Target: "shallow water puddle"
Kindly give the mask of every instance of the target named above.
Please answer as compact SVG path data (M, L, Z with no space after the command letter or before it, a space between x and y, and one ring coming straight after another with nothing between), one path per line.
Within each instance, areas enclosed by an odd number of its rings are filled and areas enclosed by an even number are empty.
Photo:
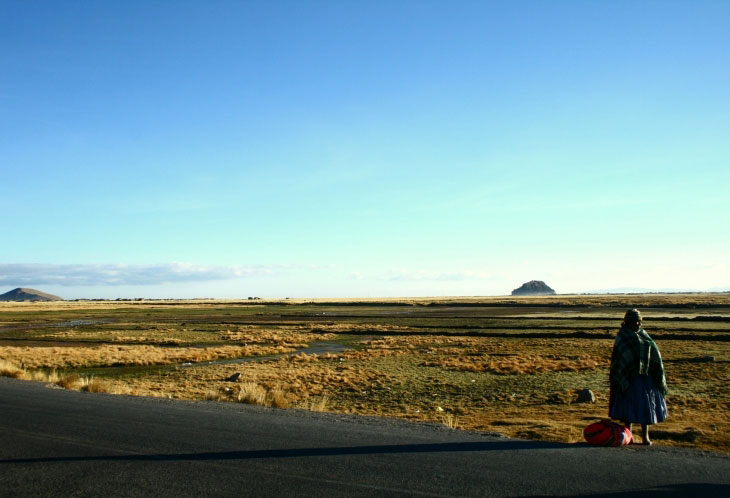
M343 352L351 348L339 342L333 341L317 341L304 348L299 348L292 352L273 355L249 357L209 361L197 363L188 362L180 364L179 366L188 367L244 363L277 359L298 354L335 354Z

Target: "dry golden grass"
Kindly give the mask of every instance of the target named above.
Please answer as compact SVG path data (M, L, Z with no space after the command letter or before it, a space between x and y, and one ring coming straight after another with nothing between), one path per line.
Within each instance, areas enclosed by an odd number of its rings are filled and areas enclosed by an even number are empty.
M505 357L491 357L487 355L483 357L467 357L445 358L423 362L423 366L436 366L458 371L475 372L490 372L502 375L529 375L539 373L567 371L572 372L609 367L609 359L586 355L579 357L567 357L556 355L546 355L526 354L524 355L513 355Z
M288 408L289 404L284 391L278 386L268 391L267 395L270 402L270 406L278 408Z
M277 386L270 388L265 387L255 382L248 381L241 384L237 399L239 402L263 406L269 406L279 408L285 408L289 406L289 403L285 396L283 391Z
M330 402L330 396L325 395L309 398L304 402L297 406L301 408L311 411L319 412L323 412L327 411L329 400Z
M335 354L304 354L237 367L243 370L243 378L256 379L250 402L265 405L271 403L269 393L277 388L288 405L306 409L398 417L434 422L465 429L497 431L509 436L558 441L581 441L583 427L591 421L605 417L607 408L607 358L610 354L611 340L591 341L591 350L601 354L587 355L585 342L578 339L519 339L506 344L503 339L431 337L388 337L362 342L366 349ZM661 345L670 377L670 387L677 396L669 396L670 419L654 429L657 444L680 445L722 450L728 447L726 435L730 427L727 417L728 403L707 400L728 398L721 385L727 385L724 363L672 363L677 355L684 357L711 350L722 361L728 353L725 343L691 344L679 341L666 341ZM151 381L156 376L136 381L135 392L142 395L166 395L177 398L200 399L214 386L221 392L227 384L224 380L232 374L230 366L217 365L186 370L179 369ZM462 366L470 361L483 361L485 352L491 352L494 360L505 362L477 374ZM594 404L575 404L577 389L591 386L598 401ZM714 382L704 398L694 395L688 398L682 393L683 385L684 381L695 392L701 383ZM506 349L517 353L512 355L500 353ZM528 364L534 366L528 370L519 370ZM231 400L230 396L221 395L218 399ZM179 386L174 392L168 390L171 385ZM556 349L566 353L556 356Z
M294 348L299 348L306 347L311 341L319 341L330 340L336 336L330 333L312 333L310 327L306 326L274 327L265 327L249 325L247 326L240 326L234 330L227 330L222 333L221 340L241 342L251 345L259 344L274 345L279 345Z
M70 374L62 377L56 382L57 385L66 389L74 389L72 390L80 389L83 385L83 381L82 377L77 374Z
M456 416L450 413L448 413L443 415L442 419L443 425L451 429L455 429L459 428L458 420Z
M169 347L161 348L149 345L100 345L98 346L66 347L28 347L0 346L0 358L11 359L30 368L72 368L96 366L145 365L157 365L188 362L203 362L224 359L281 354L294 350L283 346L224 346L202 347Z
M208 401L223 401L227 398L220 392L215 390L209 390L204 394L203 399L207 400Z
M40 370L32 370L26 371L22 378L24 380L56 384L61 378L61 374L54 369L50 371Z
M172 327L163 323L150 324L147 330L137 330L134 324L119 323L121 329L112 329L108 328L89 330L71 328L57 331L44 331L35 337L41 339L61 342L78 341L96 343L132 344L170 346L189 346L201 340L200 334L190 327ZM312 327L304 325L280 326L263 326L245 325L233 327L228 325L217 331L213 328L207 331L206 337L202 342L224 342L234 342L238 345L282 346L289 348L302 348L314 341L332 340L336 335L327 332L313 333ZM124 325L130 328L125 329Z
M149 334L151 331L145 331L145 334L141 334L127 331L111 331L95 332L93 339L96 341L101 341L113 343L133 343L163 345L178 345L185 344L186 341L173 335L178 331L175 329L168 329L166 330L156 330L154 335ZM43 339L53 339L61 341L83 340L87 338L77 330L72 329L55 332L45 333L42 336Z
M4 359L0 359L0 376L15 378L22 378L25 373L23 369L19 367L14 363Z
M251 403L263 405L392 417L439 423L449 427L500 432L508 436L557 441L582 441L582 430L589 422L606 417L608 398L608 366L613 339L555 336L538 338L522 337L448 336L458 330L439 331L446 308L424 306L433 303L452 306L486 303L500 308L480 308L470 319L468 310L455 316L464 324L467 317L476 325L493 316L528 317L524 324L540 324L530 306L547 305L540 317L566 318L565 309L554 305L576 306L587 328L596 326L589 318L615 318L618 327L621 309L628 307L662 306L661 314L685 318L703 314L728 316L730 294L633 296L555 296L539 298L480 298L371 300L368 305L403 303L414 307L395 309L392 318L382 318L395 308L375 309L368 324L367 307L345 308L330 319L330 308L295 310L295 315L258 313L261 308L231 301L194 301L173 305L167 302L115 303L19 303L15 310L119 310L135 312L138 317L111 333L108 329L51 332L58 341L78 339L92 332L110 342L148 342L144 345L107 344L103 347L0 347L0 374L49 382L51 373L36 368L102 365L169 365L129 376L105 379L108 390L136 395ZM723 341L662 340L647 326L662 351L669 384L669 420L651 429L656 444L687 446L730 452L730 392L726 389L730 379L730 343ZM357 348L335 354L303 354L235 365L202 365L186 368L174 365L186 361L204 362L233 355L277 354L312 342L350 333L364 338L352 344ZM228 343L218 347L155 347L200 336L199 332ZM409 327L408 311L437 311L424 328ZM192 328L170 328L170 324L187 322L173 313L178 309L192 310L190 316L199 317ZM577 390L589 387L596 395L596 403L576 403ZM144 318L146 310L166 310L167 321ZM226 380L237 370L247 382L231 383ZM699 363L692 359L706 355L715 356L715 362ZM83 390L92 380L68 383ZM572 321L571 330L581 330L581 321ZM418 331L419 335L387 335ZM339 306L350 300L327 301ZM726 308L706 311L708 305ZM54 373L56 383L65 376Z
M243 403L264 406L266 405L267 391L265 388L254 382L242 382L238 395L238 401Z
M328 359L321 359L315 355L300 355L268 361L235 365L235 371L243 372L241 378L250 380L238 383L226 381L234 371L230 365L214 365L191 368L176 368L172 370L124 380L131 394L149 396L161 396L179 399L210 399L233 400L266 406L282 407L291 406L316 410L325 410L331 398L329 393L343 391L360 393L375 388L381 388L388 382L389 376L383 372L346 366L330 355L324 355Z
M0 375L24 380L49 383L54 384L65 389L88 391L89 392L98 392L120 393L122 390L114 388L110 382L94 377L87 377L74 373L64 375L60 374L55 370L48 371L40 370L28 370L18 367L14 364L6 360L0 360Z
M573 442L582 440L582 429L589 421L605 417L607 401L607 361L611 347L611 339L590 342L592 354L586 354L586 343L578 339L520 339L396 336L361 341L362 350L352 350L337 354L300 354L280 359L235 366L249 382L234 385L224 380L232 374L230 365L216 365L173 369L139 378L106 381L106 387L96 388L93 380L85 380L80 376L57 376L53 381L45 371L21 369L5 359L0 365L0 369L8 375L60 384L71 388L174 398L248 402L264 406L293 406L305 409L398 417L440 423L449 427L493 431L516 437ZM670 420L652 429L652 437L658 444L687 446L730 451L728 411L730 407L725 386L730 379L724 362L730 359L727 343L674 341L664 341L659 344L666 362L671 391L669 396ZM594 404L575 404L576 389L591 381L598 401ZM718 361L713 363L697 363L684 360L704 353L714 354ZM475 390L471 387L489 379L496 380ZM553 378L556 374L566 376L565 380Z
M349 323L327 322L313 322L304 326L308 329L339 334L356 333L368 332L379 333L406 332L415 330L411 327L391 324L357 324Z
M86 381L82 387L82 390L89 392L101 393L108 392L113 392L113 390L108 382L96 377L89 377Z

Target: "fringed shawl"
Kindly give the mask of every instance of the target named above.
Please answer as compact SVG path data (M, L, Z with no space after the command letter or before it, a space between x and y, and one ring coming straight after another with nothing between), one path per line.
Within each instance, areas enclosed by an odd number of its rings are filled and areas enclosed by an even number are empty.
M649 375L663 394L667 394L667 389L663 365L659 351L655 343L643 329L636 332L626 327L622 327L615 340L612 356L610 372L610 381L622 391L628 390L631 380L638 375Z

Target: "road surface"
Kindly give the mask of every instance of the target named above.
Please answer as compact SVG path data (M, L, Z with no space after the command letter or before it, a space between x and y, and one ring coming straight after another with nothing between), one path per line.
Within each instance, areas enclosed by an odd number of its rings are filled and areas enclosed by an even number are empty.
M674 448L650 447L605 448L518 440L471 432L454 431L441 426L371 418L271 409L231 403L187 402L66 391L36 383L0 378L0 496L9 497L269 496L273 497L386 496L559 496L730 497L730 456Z

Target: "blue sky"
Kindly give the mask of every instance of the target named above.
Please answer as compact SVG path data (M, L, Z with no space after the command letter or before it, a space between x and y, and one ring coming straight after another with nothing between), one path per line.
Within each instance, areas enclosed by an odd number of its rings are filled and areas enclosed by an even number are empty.
M702 1L306 2L33 2L0 0L0 259L0 288L33 287L67 297L305 297L501 295L531 279L543 279L560 293L620 288L730 289L730 30L730 3Z

